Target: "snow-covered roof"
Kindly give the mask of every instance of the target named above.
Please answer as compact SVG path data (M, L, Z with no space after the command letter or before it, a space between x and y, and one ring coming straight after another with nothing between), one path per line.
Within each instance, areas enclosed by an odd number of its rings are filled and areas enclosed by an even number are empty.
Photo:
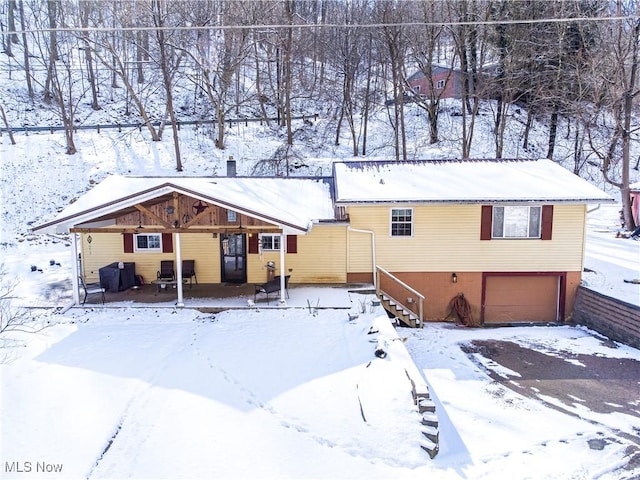
M640 182L635 182L630 185L630 190L634 192L640 192Z
M420 203L536 202L561 203L612 203L614 199L590 183L550 160L446 160L338 162L334 166L336 204L405 202Z
M64 232L75 226L95 220L105 215L169 193L176 192L239 212L266 221L286 230L293 230L302 233L308 231L314 221L333 219L334 215L330 184L325 179L287 178L207 177L142 177L110 176L64 209L51 221L34 228L36 232Z

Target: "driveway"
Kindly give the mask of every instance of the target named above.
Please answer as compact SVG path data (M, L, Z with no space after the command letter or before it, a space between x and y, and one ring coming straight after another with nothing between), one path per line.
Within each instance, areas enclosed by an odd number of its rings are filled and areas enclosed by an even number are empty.
M624 358L612 358L596 355L580 354L567 351L556 352L549 354L508 341L494 340L474 340L460 346L474 362L480 363L494 381L525 396L542 401L549 406L565 413L582 418L581 411L587 410L601 414L621 413L640 418L640 362L634 359ZM625 468L632 470L640 466L640 429L634 428L635 435L619 431L614 431L617 436L634 444L628 448L629 461ZM609 438L603 443L590 444L591 448L602 449L607 441L617 441ZM477 355L481 355L485 360L479 362ZM615 343L607 341L610 345L615 349Z

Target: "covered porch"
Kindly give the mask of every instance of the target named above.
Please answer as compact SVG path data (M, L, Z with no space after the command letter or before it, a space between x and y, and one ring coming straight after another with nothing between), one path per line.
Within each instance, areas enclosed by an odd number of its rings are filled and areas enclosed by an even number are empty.
M183 307L215 310L249 308L280 308L279 295L270 294L268 301L264 293L255 295L255 283L232 284L202 284L183 285ZM290 284L288 290L289 296L286 303L287 308L317 308L349 309L358 306L365 296L376 297L372 284L351 283L353 284ZM105 291L105 301L103 305L101 295L88 295L84 308L112 308L133 305L143 307L157 306L162 307L176 307L178 300L177 287L169 285L159 289L156 284L145 284L141 286L117 292Z

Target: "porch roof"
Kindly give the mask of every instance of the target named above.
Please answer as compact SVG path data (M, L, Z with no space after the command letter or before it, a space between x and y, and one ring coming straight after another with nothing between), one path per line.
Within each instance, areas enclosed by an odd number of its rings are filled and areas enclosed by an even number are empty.
M54 219L35 227L33 231L44 233L66 233L72 228L94 221L142 202L176 192L253 217L263 220L292 233L306 233L316 221L334 219L334 214L330 184L327 179L248 177L144 177L110 176L62 210Z
M338 162L334 164L336 203L340 205L355 204L405 202L410 203L543 203L611 203L614 199L590 183L550 160L424 160L393 162L382 161Z

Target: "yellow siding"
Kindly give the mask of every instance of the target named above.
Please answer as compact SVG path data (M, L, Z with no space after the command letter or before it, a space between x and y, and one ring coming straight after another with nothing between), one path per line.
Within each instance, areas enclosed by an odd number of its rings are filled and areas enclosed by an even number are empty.
M547 241L532 239L480 241L481 205L429 205L414 207L414 237L392 238L389 234L390 206L351 206L348 211L352 227L373 230L376 236L376 262L392 272L441 271L578 271L582 270L585 205L558 205L554 206L553 239ZM349 272L370 271L371 259L354 253L354 247L363 253L362 240L350 233L350 253Z
M82 235L83 269L88 281L97 281L99 277L99 268L115 262L135 262L136 274L142 275L145 283L155 280L159 269L161 260L175 260L175 253L124 253L123 242L123 237L121 233L92 233L91 238L91 243L87 242L88 235ZM220 259L218 243L218 239L214 239L211 234L181 234L182 259L195 259L196 274L199 282L204 283L220 283Z
M196 275L199 283L220 283L221 279L221 266L219 239L213 238L212 234L184 234L180 234L182 257L185 260L195 260Z
M309 234L298 236L297 241L297 254L285 254L285 261L286 275L291 275L291 283L346 283L346 225L334 226L316 225ZM267 275L266 263L270 261L275 262L277 269L276 274L279 274L280 257L278 252L265 252L260 255L254 254L248 255L248 282L253 283L265 282Z
M310 234L297 237L297 254L287 254L285 258L286 274L291 275L291 283L346 283L346 226L315 226ZM91 243L87 242L88 235L82 235L83 268L88 281L97 281L99 268L115 262L135 262L137 275L142 275L146 284L156 279L161 260L175 260L175 253L124 253L122 233L91 233ZM194 259L198 283L221 283L221 266L219 238L215 238L210 234L188 234L182 233L180 237L181 241L182 259ZM247 282L252 283L264 282L267 278L266 262L273 261L279 269L280 260L278 252L269 252L261 255L247 254ZM176 245L174 234L174 250Z

